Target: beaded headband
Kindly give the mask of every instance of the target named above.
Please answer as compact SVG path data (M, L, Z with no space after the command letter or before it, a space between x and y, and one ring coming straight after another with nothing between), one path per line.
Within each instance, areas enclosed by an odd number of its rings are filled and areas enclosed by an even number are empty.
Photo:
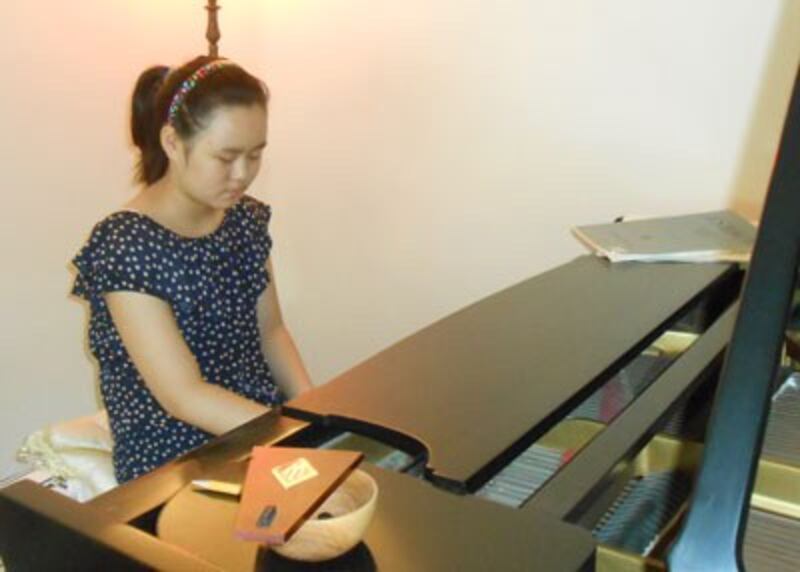
M168 113L167 120L170 124L174 124L174 120L180 108L184 103L187 96L192 89L203 79L212 73L223 67L235 65L232 61L221 59L204 65L199 68L183 81L171 100Z

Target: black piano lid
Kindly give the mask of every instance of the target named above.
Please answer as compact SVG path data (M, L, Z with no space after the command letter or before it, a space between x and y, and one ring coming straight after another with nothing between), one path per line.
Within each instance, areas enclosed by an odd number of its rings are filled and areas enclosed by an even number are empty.
M760 226L745 283L739 312L709 421L703 459L686 522L669 556L670 569L674 571L692 570L715 571L743 570L742 546L753 485L769 411L772 383L777 368L797 275L798 259L800 255L800 68L796 73L794 87Z
M231 498L207 496L185 488L172 499L159 516L158 530L162 540L199 558L229 570L290 571L330 570L355 572L370 571L408 572L433 571L524 571L537 570L574 572L593 569L596 544L589 531L567 523L548 513L516 511L469 496L452 495L416 478L364 464L361 469L372 475L378 485L379 499L362 544L342 557L327 563L313 564L294 563L258 549L256 544L239 542L230 533L238 506ZM229 465L213 478L240 480L246 467Z
M417 439L428 449L430 477L444 485L467 490L475 485L469 479L520 439L532 440L545 432L549 425L591 393L603 379L603 374L639 351L702 292L734 274L728 265L654 264L612 264L588 255L500 292L454 314L397 343L321 387L289 402L283 411L307 420L329 417L346 426L351 420L393 430Z

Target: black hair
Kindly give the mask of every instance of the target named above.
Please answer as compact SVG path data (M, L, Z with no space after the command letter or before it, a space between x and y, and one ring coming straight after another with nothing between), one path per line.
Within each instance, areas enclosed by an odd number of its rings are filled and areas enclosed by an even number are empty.
M174 95L186 79L203 66L216 59L206 56L200 56L171 71L166 66L154 66L147 69L139 76L132 97L131 128L132 140L140 152L135 175L136 181L148 185L153 184L165 175L169 161L160 143L160 130L168 120L169 107ZM218 107L236 105L259 105L266 109L269 98L269 91L265 84L237 65L226 65L215 70L203 78L190 90L170 122L182 140L190 144L193 137L205 127L208 118Z

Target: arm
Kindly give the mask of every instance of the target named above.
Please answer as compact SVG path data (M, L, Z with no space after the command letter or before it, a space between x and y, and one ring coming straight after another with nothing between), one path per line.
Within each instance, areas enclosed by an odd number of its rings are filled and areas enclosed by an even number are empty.
M157 402L172 416L213 434L222 434L268 411L266 407L204 380L197 362L183 338L170 307L166 302L150 295L132 292L110 292L104 296L115 326L130 357Z
M264 292L260 295L257 305L257 312L261 337L261 345L263 353L277 382L287 396L291 398L313 387L298 351L290 334L283 321L277 294L274 275L270 260L267 259L267 269L271 280Z

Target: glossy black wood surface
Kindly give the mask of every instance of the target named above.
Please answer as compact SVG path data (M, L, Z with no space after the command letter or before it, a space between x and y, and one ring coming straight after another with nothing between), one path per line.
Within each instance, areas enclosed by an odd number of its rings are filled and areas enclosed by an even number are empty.
M571 572L590 569L594 560L595 542L588 531L562 522L547 513L530 511L522 512L468 496L457 496L438 489L421 480L363 465L364 469L376 479L379 491L376 511L362 543L346 555L323 564L306 564L290 561L255 545L232 538L231 530L239 505L228 497L200 493L187 488L180 492L163 511L158 527L161 538L226 570L244 572L256 570L281 571L327 570L407 572L436 572L454 570L466 572L547 570ZM237 470L231 466L226 475L227 480ZM239 469L239 480L243 475L243 469Z
M219 570L188 552L161 541L147 531L148 523L136 522L149 520L149 514L157 512L165 502L195 478L201 478L218 467L246 457L253 446L269 444L290 438L307 427L306 423L279 415L280 411L276 409L216 439L188 454L144 476L117 487L85 504L81 504L29 481L22 481L0 491L0 551L9 571L70 570Z
M741 307L709 423L709 436L705 446L703 461L686 521L669 557L670 569L680 572L700 570L712 572L744 570L743 545L752 492L772 400L772 384L779 367L788 318L792 309L800 254L800 68L796 68L794 86L771 181L741 300Z
M462 487L510 445L542 434L550 424L594 390L624 359L643 348L664 326L705 290L733 275L729 265L653 264L613 264L587 255L544 274L497 293L438 322L405 339L321 387L290 402L284 410L303 419L343 419L385 427L416 438L428 448L430 477L447 486Z
M221 468L243 460L253 444L313 445L320 427L338 416L361 428L382 426L379 436L406 434L430 447L429 477L438 484L459 483L465 487L515 442L539 433L592 391L632 355L636 355L695 300L737 282L739 273L726 265L613 265L585 256L555 270L498 293L419 332L322 387L223 436L157 470L82 505L27 482L0 491L0 554L13 564L10 571L48 569L200 569L214 565L193 552L155 537L155 528L161 509L193 479L207 477ZM410 475L376 472L382 491L379 512L362 547L343 560L309 568L271 557L256 561L255 569L386 570L581 570L593 566L594 543L586 531L565 522L616 461L633 453L677 399L695 385L695 377L717 358L728 338L715 326L598 439L581 452L524 510L514 510L475 498L452 495ZM201 530L216 518L186 524ZM43 538L50 539L47 553L40 553ZM294 419L281 414L289 411L303 419ZM729 319L719 320L723 331ZM303 418L317 421L312 428Z
M590 528L595 524L589 511L595 499L616 477L617 470L632 460L662 426L663 421L674 411L675 406L690 395L702 384L717 377L738 309L735 304L724 312L702 337L653 384L649 387L604 430L583 449L550 480L537 493L525 506L523 510L543 511L571 522L583 522Z
M0 495L0 553L9 572L76 571L192 570L198 572L210 572L218 568L184 550L170 545L140 530L115 520L103 511L81 504L29 481L22 481L4 489Z
M266 414L249 422L152 472L111 490L91 500L88 504L104 512L119 522L128 522L161 505L193 479L201 478L219 465L247 457L255 445L269 445L289 438L307 427L307 423L282 416L279 409L274 409Z

